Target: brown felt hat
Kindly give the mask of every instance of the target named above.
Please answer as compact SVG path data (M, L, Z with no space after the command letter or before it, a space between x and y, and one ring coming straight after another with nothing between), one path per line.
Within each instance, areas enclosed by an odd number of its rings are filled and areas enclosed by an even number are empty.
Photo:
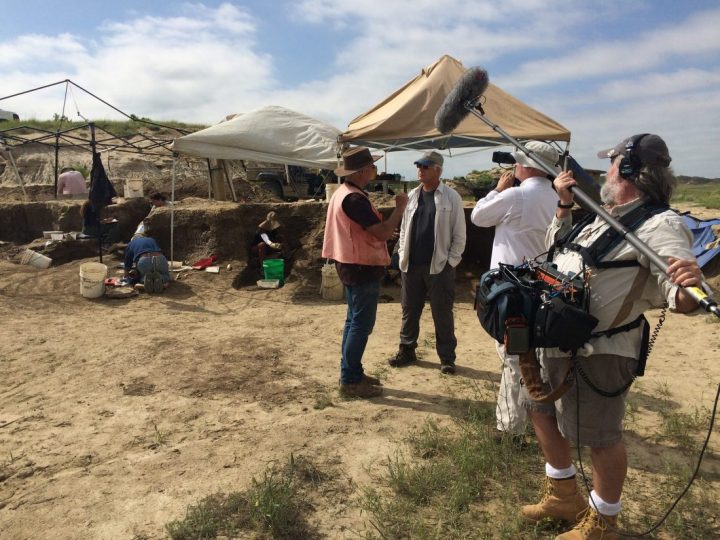
M259 228L268 231L273 231L281 226L279 222L275 219L276 215L274 211L270 211L267 215L265 220L259 224Z
M342 155L343 165L335 169L335 174L339 177L344 177L356 172L380 159L383 155L372 155L367 147L359 146L345 151Z

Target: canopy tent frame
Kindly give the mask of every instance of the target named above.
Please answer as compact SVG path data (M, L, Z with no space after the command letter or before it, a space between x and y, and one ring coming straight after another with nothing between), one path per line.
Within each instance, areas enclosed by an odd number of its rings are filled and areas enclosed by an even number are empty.
M54 192L57 199L57 190L60 149L72 148L81 149L103 153L116 152L139 154L150 156L170 157L173 153L170 147L175 139L171 138L165 139L151 136L137 131L130 136L119 136L93 122L87 121L78 110L77 114L86 122L63 130L63 123L68 121L65 112L68 90L75 87L128 119L139 123L171 130L184 135L192 132L179 127L166 125L129 114L69 79L59 81L1 97L0 101L39 91L59 85L65 85L65 94L58 122L58 128L54 131L24 124L0 130L0 143L7 154L15 150L21 151L26 145L37 144L54 150L55 155L53 167L54 171ZM108 136L104 138L82 137L74 133L94 129ZM212 181L209 162L208 162L208 198L212 198ZM26 136L22 134L28 130L41 135ZM130 137L139 137L141 141L131 142ZM23 187L24 196L27 198L21 176L19 182ZM230 191L234 193L233 185Z

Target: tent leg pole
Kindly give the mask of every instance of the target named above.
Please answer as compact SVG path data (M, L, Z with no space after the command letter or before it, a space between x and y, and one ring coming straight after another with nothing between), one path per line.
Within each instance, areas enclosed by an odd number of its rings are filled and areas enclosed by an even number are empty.
M13 156L11 151L8 147L7 153L12 167L19 184L20 185L25 199L28 198L24 183L20 174Z
M56 133L55 138L54 159L55 157L54 166L54 189L55 199L59 198L57 192L58 182L59 148L59 134Z
M206 159L207 168L208 172L208 200L212 200L212 170L209 159Z
M237 202L237 198L232 181L229 169L227 165L227 161L223 159L221 161L227 182L230 188L231 194L232 194L233 202Z
M170 211L171 211L170 220L170 259L171 271L174 259L174 212L175 194L176 172L176 163L177 159L175 155L173 156L172 173L171 202L171 206Z

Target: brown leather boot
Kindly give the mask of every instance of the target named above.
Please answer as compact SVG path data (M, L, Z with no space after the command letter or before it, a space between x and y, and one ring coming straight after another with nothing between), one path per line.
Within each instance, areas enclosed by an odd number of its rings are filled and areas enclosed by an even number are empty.
M383 389L381 386L375 386L366 379L364 379L357 383L341 383L339 386L340 396L348 398L372 398L382 395Z
M588 508L583 515L582 519L573 529L558 536L554 540L619 540L619 535L613 531L608 530L608 526L613 528L617 528L617 516L608 516L599 514L594 508Z
M559 480L546 477L541 493L541 500L538 504L522 506L521 517L536 522L546 518L550 518L575 523L580 519L578 515L588 508L588 504L578 491L575 477Z

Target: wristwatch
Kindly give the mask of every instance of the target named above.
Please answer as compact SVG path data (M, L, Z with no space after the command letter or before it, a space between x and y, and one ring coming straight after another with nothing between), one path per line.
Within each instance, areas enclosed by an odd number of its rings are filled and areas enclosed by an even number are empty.
M557 205L558 208L565 209L570 209L574 206L574 202L571 202L567 204L563 204L560 200L558 200Z

